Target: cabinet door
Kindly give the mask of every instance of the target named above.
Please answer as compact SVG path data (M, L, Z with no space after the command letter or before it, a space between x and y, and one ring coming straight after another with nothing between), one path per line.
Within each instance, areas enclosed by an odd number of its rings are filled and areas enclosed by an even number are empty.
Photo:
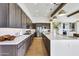
M27 24L31 24L32 22L28 16L27 17L27 21L26 19Z
M8 20L8 3L0 3L0 27L7 27L8 26L8 22L7 24Z
M26 45L24 41L20 43L19 46L18 48L17 46L18 50L18 56L24 56L26 49Z
M15 5L17 4L11 3L9 5L9 27L16 27L16 26L15 20L16 22L15 18L16 20L15 11Z
M0 47L0 56L15 56L16 54L16 46L12 45L14 46L8 45L3 45L1 46Z
M16 4L15 9L15 17L16 15L15 20L15 24L17 28L21 28L21 11L20 7Z
M18 56L23 56L24 54L24 45L22 46L18 49Z
M24 12L22 12L22 28L26 28L26 16Z

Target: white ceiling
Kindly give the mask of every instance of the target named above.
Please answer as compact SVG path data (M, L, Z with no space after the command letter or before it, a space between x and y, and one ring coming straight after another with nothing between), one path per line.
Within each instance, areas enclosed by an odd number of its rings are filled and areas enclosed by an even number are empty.
M50 16L50 12L51 14L59 5L59 3L57 3L57 5L53 3L52 4L50 3L18 3L19 6L20 4L20 6L29 17L31 18L32 22L39 22L37 23L42 22L46 22L47 21L48 23L49 19L48 17ZM61 9L65 10L66 14L67 15L71 13L77 11L75 10L79 10L79 3L68 3ZM53 11L50 10L51 8L52 10ZM78 19L78 14L77 17Z
M65 9L66 15L62 16L58 16L57 14L57 19L62 22L74 22L78 20L79 20L79 13L74 15L70 17L67 17L67 15L68 15L78 10L79 10L79 3L69 3L65 5L61 10L63 9L64 11Z
M65 9L66 14L69 14L74 12L78 10L79 10L79 3L70 3L66 4L63 8L64 11Z
M53 12L54 11L56 7L56 5L48 3L26 3L25 6L26 4L26 9L27 7L32 17L48 17L51 10L50 9L51 7Z
M25 8L22 8L28 16L27 12L28 13L30 14L29 18L30 17L32 21L42 22L43 21L49 21L49 19L48 19L50 15L50 13L54 11L59 5L59 3L57 4L51 3L53 4L49 3L21 3L18 5L22 5L20 6ZM51 9L51 10L50 11L50 9ZM40 20L39 21L39 19L40 19Z

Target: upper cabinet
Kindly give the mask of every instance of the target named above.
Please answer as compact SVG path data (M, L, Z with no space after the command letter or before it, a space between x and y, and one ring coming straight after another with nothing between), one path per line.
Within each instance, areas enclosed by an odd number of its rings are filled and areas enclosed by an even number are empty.
M16 16L15 12L15 8L16 4L12 3L10 3L9 6L9 27L16 27L16 17L15 14Z
M22 12L22 28L26 28L26 19L27 19L25 14L26 13Z
M0 27L7 27L8 26L7 21L8 23L8 3L0 3Z
M21 28L22 27L21 24L21 17L22 11L18 5L15 5L15 23L16 27Z
M29 28L26 26L30 26L31 22L30 18L26 15L22 9L15 3L0 3L0 27L5 27L18 28Z
M31 20L26 18L28 18L26 14L24 12L18 5L14 3L10 3L9 6L9 27L22 28L28 28L25 26L29 24L28 23L30 24L31 23L26 20L30 20L29 21Z
M31 28L32 26L32 22L27 15L26 24L26 28Z
M9 6L9 27L17 28L21 28L22 27L21 24L21 15L22 11L18 5L14 3L10 3Z

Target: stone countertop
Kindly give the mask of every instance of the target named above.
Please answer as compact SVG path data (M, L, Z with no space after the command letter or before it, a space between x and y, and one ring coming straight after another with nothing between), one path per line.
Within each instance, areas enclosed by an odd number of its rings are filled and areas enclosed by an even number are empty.
M43 33L50 41L51 39L51 34L49 33Z
M0 45L17 45L29 37L33 34L35 33L35 31L31 31L31 34L27 35L22 35L15 38L14 40L10 41L6 41L0 42Z
M79 37L70 36L64 35L56 34L56 36L55 40L79 40Z

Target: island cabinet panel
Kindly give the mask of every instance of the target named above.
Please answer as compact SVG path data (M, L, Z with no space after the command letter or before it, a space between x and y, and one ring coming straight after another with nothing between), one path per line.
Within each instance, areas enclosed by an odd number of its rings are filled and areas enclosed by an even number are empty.
M34 34L29 37L27 39L20 43L17 48L17 51L16 51L17 52L16 55L21 56L25 55L28 50L30 46L32 44L32 38L33 38ZM31 37L32 37L32 38ZM18 51L18 52L17 51ZM18 54L17 54L18 53Z
M24 56L25 54L25 53L29 47L31 43L29 42L32 41L28 38L26 39L17 45L4 45L0 46L0 56Z
M8 25L7 23L8 19L8 3L0 3L0 27L7 27Z
M27 45L26 45L26 40L25 40L18 45L18 47L17 47L17 53L16 53L18 56L21 56L24 55L27 47L26 47ZM18 54L17 53L18 53Z
M16 54L16 46L12 45L9 45L5 46L7 45L3 45L1 46L0 44L0 56L15 56Z

